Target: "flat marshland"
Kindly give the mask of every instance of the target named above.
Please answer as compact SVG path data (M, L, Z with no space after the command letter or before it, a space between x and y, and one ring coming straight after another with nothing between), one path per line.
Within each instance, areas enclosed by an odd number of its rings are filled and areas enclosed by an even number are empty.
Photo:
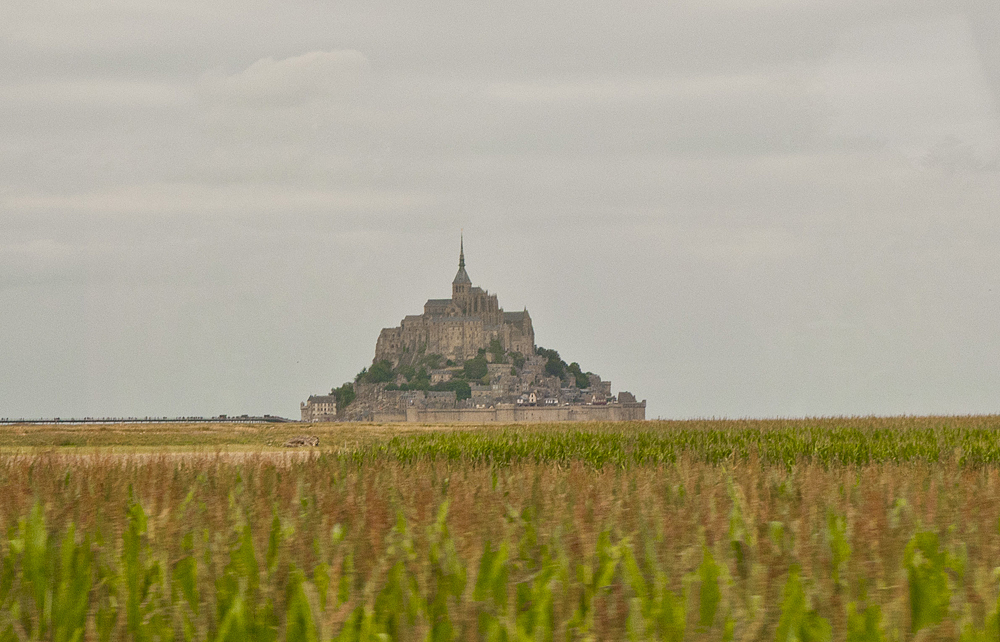
M1000 572L1000 417L925 417L466 427L338 425L198 426L10 426L0 433L0 639L63 640L477 640L660 640L863 640L998 639ZM305 433L320 436L320 448L289 450L278 448L289 436Z

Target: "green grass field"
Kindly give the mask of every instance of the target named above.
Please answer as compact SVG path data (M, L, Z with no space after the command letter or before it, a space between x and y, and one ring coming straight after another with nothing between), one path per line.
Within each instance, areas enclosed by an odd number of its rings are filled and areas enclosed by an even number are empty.
M0 640L622 640L1000 640L1000 416L812 419L779 421L711 421L476 427L385 425L255 425L13 426L0 431ZM297 433L318 435L319 448L288 450L277 446Z

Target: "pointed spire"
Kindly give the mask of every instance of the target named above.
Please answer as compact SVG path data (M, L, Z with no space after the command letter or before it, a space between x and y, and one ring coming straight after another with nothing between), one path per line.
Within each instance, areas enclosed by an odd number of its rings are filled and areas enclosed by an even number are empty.
M452 285L461 284L465 284L471 286L471 281L465 269L464 248L464 234L463 234L460 241L460 249L459 268ZM455 292L454 287L452 292Z

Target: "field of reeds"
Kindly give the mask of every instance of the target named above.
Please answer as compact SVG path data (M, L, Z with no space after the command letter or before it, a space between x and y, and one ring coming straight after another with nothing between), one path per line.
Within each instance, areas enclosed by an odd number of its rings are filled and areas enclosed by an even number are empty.
M0 464L0 640L640 640L1000 640L1000 417L757 421L753 422L694 422L413 430L397 436L391 427L318 427L322 447L290 453L273 449L171 449L193 444L174 434L169 448L128 452L129 441L58 448L57 434L41 448L24 448L5 434Z

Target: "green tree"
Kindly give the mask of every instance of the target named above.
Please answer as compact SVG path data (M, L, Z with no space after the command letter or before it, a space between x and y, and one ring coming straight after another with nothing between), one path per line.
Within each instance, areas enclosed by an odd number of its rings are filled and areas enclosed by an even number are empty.
M464 364L464 375L467 380L473 380L480 379L488 374L487 362L484 356L480 355L472 359L466 360Z
M493 363L506 363L505 353L506 353L500 340L498 339L492 339L489 346L488 351L493 355Z
M418 389L427 390L430 386L430 379L426 368L422 366L410 382L410 389L414 390Z
M589 376L585 373L583 373L578 363L574 362L567 367L567 371L574 377L577 388L583 389L589 387L590 383Z
M457 379L453 379L447 382L442 382L434 385L432 389L436 391L455 391L457 400L461 401L462 400L471 398L471 387L469 383L463 380Z
M375 363L368 369L361 372L356 379L357 382L368 383L385 383L395 380L395 374L393 370L391 362L387 360L382 360Z
M341 387L332 389L330 394L335 397L338 411L339 412L348 406L357 397L352 383L348 382L343 384Z
M551 350L538 346L536 349L536 353L537 355L547 359L551 358L560 359L559 354L556 350Z
M550 376L555 376L564 379L567 365L560 357L558 351L546 349L542 347L538 347L535 352L546 359L545 372Z
M566 364L562 361L558 357L551 357L547 360L545 368L546 373L553 376L562 378L565 374L565 370Z

